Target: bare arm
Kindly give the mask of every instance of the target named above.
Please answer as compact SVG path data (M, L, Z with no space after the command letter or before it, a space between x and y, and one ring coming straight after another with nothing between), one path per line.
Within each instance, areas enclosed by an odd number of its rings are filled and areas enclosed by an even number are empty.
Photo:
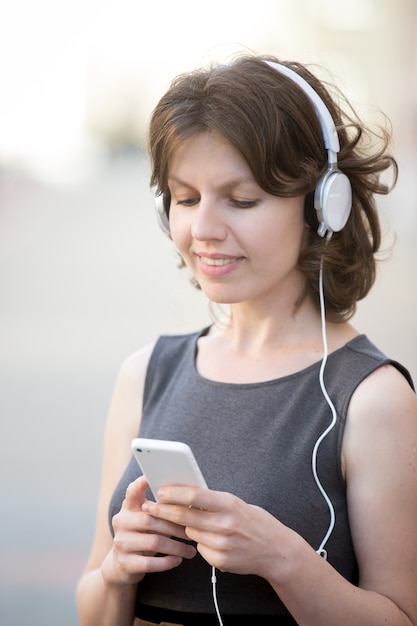
M127 465L130 457L130 442L137 433L140 426L143 391L146 369L152 347L151 345L129 358L121 368L116 384L109 412L104 441L102 477L94 541L90 555L77 589L77 601L80 621L83 626L105 625L131 626L133 622L134 604L137 584L113 584L104 578L101 566L112 550L112 538L108 525L108 508L111 496L116 485Z

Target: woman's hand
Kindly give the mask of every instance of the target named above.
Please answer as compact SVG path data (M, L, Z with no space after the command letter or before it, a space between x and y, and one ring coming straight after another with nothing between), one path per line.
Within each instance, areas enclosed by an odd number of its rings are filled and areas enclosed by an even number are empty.
M112 549L104 561L102 567L103 576L109 582L130 584L140 582L146 573L164 571L177 567L184 558L191 559L197 553L194 547L176 539L189 540L183 526L172 521L158 518L150 515L143 510L146 502L145 494L148 486L145 477L141 477L129 485L126 493L126 497L119 513L115 515L113 519L114 537Z
M283 525L265 510L246 503L232 494L213 491L196 487L185 487L174 486L161 488L158 494L158 503L145 502L141 508L157 520L163 520L185 527L186 536L197 543L197 549L206 561L219 570L239 574L256 574L265 578L269 577L273 567L275 571L280 563L284 564L286 539L295 533ZM275 551L271 550L271 545L275 545Z

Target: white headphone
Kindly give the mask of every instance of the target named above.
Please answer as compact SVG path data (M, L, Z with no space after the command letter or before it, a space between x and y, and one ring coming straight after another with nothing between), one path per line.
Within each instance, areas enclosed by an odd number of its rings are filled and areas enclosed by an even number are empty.
M330 112L320 97L307 81L292 69L272 61L265 61L268 65L289 78L299 86L310 100L314 107L319 120L328 157L328 163L327 170L318 182L314 194L314 207L317 213L319 223L318 232L319 236L330 239L333 233L342 230L349 217L352 204L352 193L350 181L347 176L338 169L337 155L340 150L340 146L336 128ZM170 236L170 231L168 214L169 210L168 204L169 199L160 194L156 199L156 207L159 224L163 231Z
M156 212L158 223L160 227L165 234L171 238L171 234L168 213L169 215L169 197L160 194L155 197L155 204Z
M328 168L317 184L314 194L314 206L316 210L319 223L318 234L322 237L326 236L329 240L333 233L342 230L349 217L352 204L352 192L349 178L338 169L337 154L340 150L340 146L336 128L330 113L323 101L307 81L293 70L283 65L270 61L266 61L272 68L291 79L300 87L312 102L319 120L328 157Z

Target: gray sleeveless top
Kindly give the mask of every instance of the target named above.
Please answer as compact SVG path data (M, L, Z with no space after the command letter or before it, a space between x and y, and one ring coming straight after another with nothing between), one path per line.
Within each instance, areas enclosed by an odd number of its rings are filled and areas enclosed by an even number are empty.
M233 493L247 502L260 506L301 535L314 549L318 549L329 525L328 508L314 481L311 466L312 450L317 439L331 423L332 415L319 386L320 362L294 374L270 381L250 384L233 384L211 381L200 376L195 366L197 340L206 330L186 335L160 337L151 356L146 377L140 437L183 441L190 445L210 488ZM345 421L351 397L356 388L371 372L389 362L397 367L413 385L409 375L402 366L387 358L362 334L330 355L325 371L326 388L337 410L337 424L320 445L317 462L318 475L334 506L336 517L335 528L326 546L329 562L349 581L357 583L357 566L349 528L345 483L341 471L341 447ZM141 603L178 611L213 613L210 567L199 555L172 571L147 575L138 588L138 615ZM269 583L259 577L217 573L218 600L223 614L264 615L289 615ZM132 459L114 493L110 506L109 519L120 510L128 484L141 474L136 462Z

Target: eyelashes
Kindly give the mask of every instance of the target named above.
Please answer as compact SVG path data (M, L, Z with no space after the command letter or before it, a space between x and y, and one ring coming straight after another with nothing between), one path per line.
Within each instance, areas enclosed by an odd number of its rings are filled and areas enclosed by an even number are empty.
M256 206L258 202L257 200L241 200L234 198L230 198L228 201L230 205L240 209L248 209L252 208ZM196 206L200 202L200 198L186 198L188 199L178 200L174 201L176 205L191 207Z

